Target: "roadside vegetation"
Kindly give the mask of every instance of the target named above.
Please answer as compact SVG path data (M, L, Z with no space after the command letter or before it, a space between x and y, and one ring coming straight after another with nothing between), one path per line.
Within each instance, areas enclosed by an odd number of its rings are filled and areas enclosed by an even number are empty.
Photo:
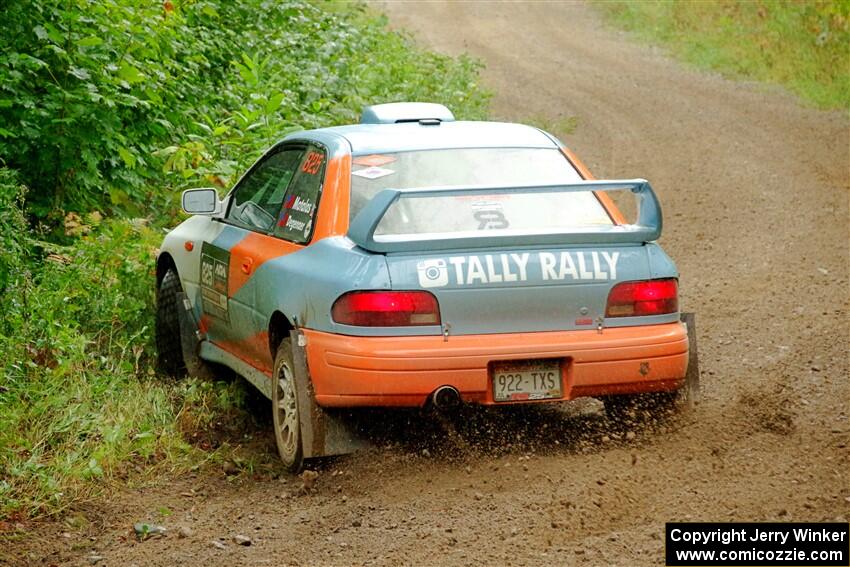
M850 110L850 2L843 0L786 1L782 0L710 0L687 2L664 0L637 2L625 0L607 0L596 5L613 23L635 33L638 37L666 46L675 56L700 67L715 70L734 78L748 78L783 85L818 108Z
M211 441L205 432L219 423L244 421L246 391L240 382L169 381L155 374L153 343L154 259L165 228L179 222L179 191L192 186L217 186L223 191L267 147L290 131L355 121L364 104L404 100L444 102L462 118L483 118L488 96L477 86L478 63L417 50L406 38L388 30L385 21L358 4L315 4L307 1L265 2L260 0L135 2L131 0L21 0L5 8L0 44L0 340L0 532L3 518L28 517L56 512L99 491L112 480L129 481L164 470L183 470L226 458L232 447Z

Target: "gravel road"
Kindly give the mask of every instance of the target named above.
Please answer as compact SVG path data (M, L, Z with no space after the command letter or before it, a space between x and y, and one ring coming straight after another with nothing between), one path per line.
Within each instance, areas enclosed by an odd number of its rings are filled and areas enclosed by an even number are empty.
M58 528L21 547L20 563L87 565L100 555L99 565L653 565L662 564L665 521L847 521L850 515L850 380L848 376L848 204L850 131L846 113L811 110L779 88L733 81L690 69L606 26L587 5L560 3L456 3L381 3L394 27L408 29L421 44L451 54L467 52L485 61L484 81L495 93L493 112L500 119L546 121L599 177L650 179L665 209L664 247L680 266L682 307L697 312L704 400L690 417L673 424L627 431L608 425L594 402L479 419L457 425L393 415L385 447L319 464L315 481L261 472L230 477L214 473L176 478L168 485L118 492L111 501L84 509L90 523L85 529ZM170 528L166 536L138 542L130 535L134 521L151 520ZM556 130L572 121L577 125L572 133ZM236 544L234 535L247 536L251 545ZM272 444L263 441L257 451L272 451Z

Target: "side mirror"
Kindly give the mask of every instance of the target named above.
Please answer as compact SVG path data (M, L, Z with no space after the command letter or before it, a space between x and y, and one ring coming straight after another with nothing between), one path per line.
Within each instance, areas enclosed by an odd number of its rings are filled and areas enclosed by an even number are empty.
M182 207L185 212L189 214L212 215L217 214L220 210L220 201L216 190L212 188L186 189L182 194Z

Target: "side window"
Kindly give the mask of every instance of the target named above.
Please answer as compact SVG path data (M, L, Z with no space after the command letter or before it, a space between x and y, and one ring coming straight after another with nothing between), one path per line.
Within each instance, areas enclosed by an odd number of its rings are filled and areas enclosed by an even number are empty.
M294 176L304 154L304 149L285 149L268 157L255 168L235 189L227 217L229 221L247 228L266 232L272 229L283 202L286 190Z
M278 237L297 243L306 243L310 240L320 197L325 170L326 158L325 152L320 148L311 146L304 154L297 168L294 178L287 191L274 233Z

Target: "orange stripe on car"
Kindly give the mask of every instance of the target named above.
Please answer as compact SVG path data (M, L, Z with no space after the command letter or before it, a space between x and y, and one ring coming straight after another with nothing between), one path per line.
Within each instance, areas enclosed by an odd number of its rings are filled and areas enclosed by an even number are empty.
M303 248L303 246L274 237L258 233L250 232L230 250L230 264L228 274L228 296L233 297L238 291L263 264L268 260L295 252Z
M224 350L263 373L270 378L272 374L273 363L269 346L269 335L267 331L262 331L258 333L241 340L234 340L230 341L220 340L215 340L214 344Z
M316 231L313 241L330 236L336 236L345 234L348 228L348 220L350 196L349 192L350 188L351 156L347 155L329 160L326 169L325 184L323 188L322 203L318 210Z
M616 224L628 224L627 220L611 198L606 192L593 192ZM568 148L561 146L561 150L568 160L579 173L584 180L595 180L595 177L577 155Z

